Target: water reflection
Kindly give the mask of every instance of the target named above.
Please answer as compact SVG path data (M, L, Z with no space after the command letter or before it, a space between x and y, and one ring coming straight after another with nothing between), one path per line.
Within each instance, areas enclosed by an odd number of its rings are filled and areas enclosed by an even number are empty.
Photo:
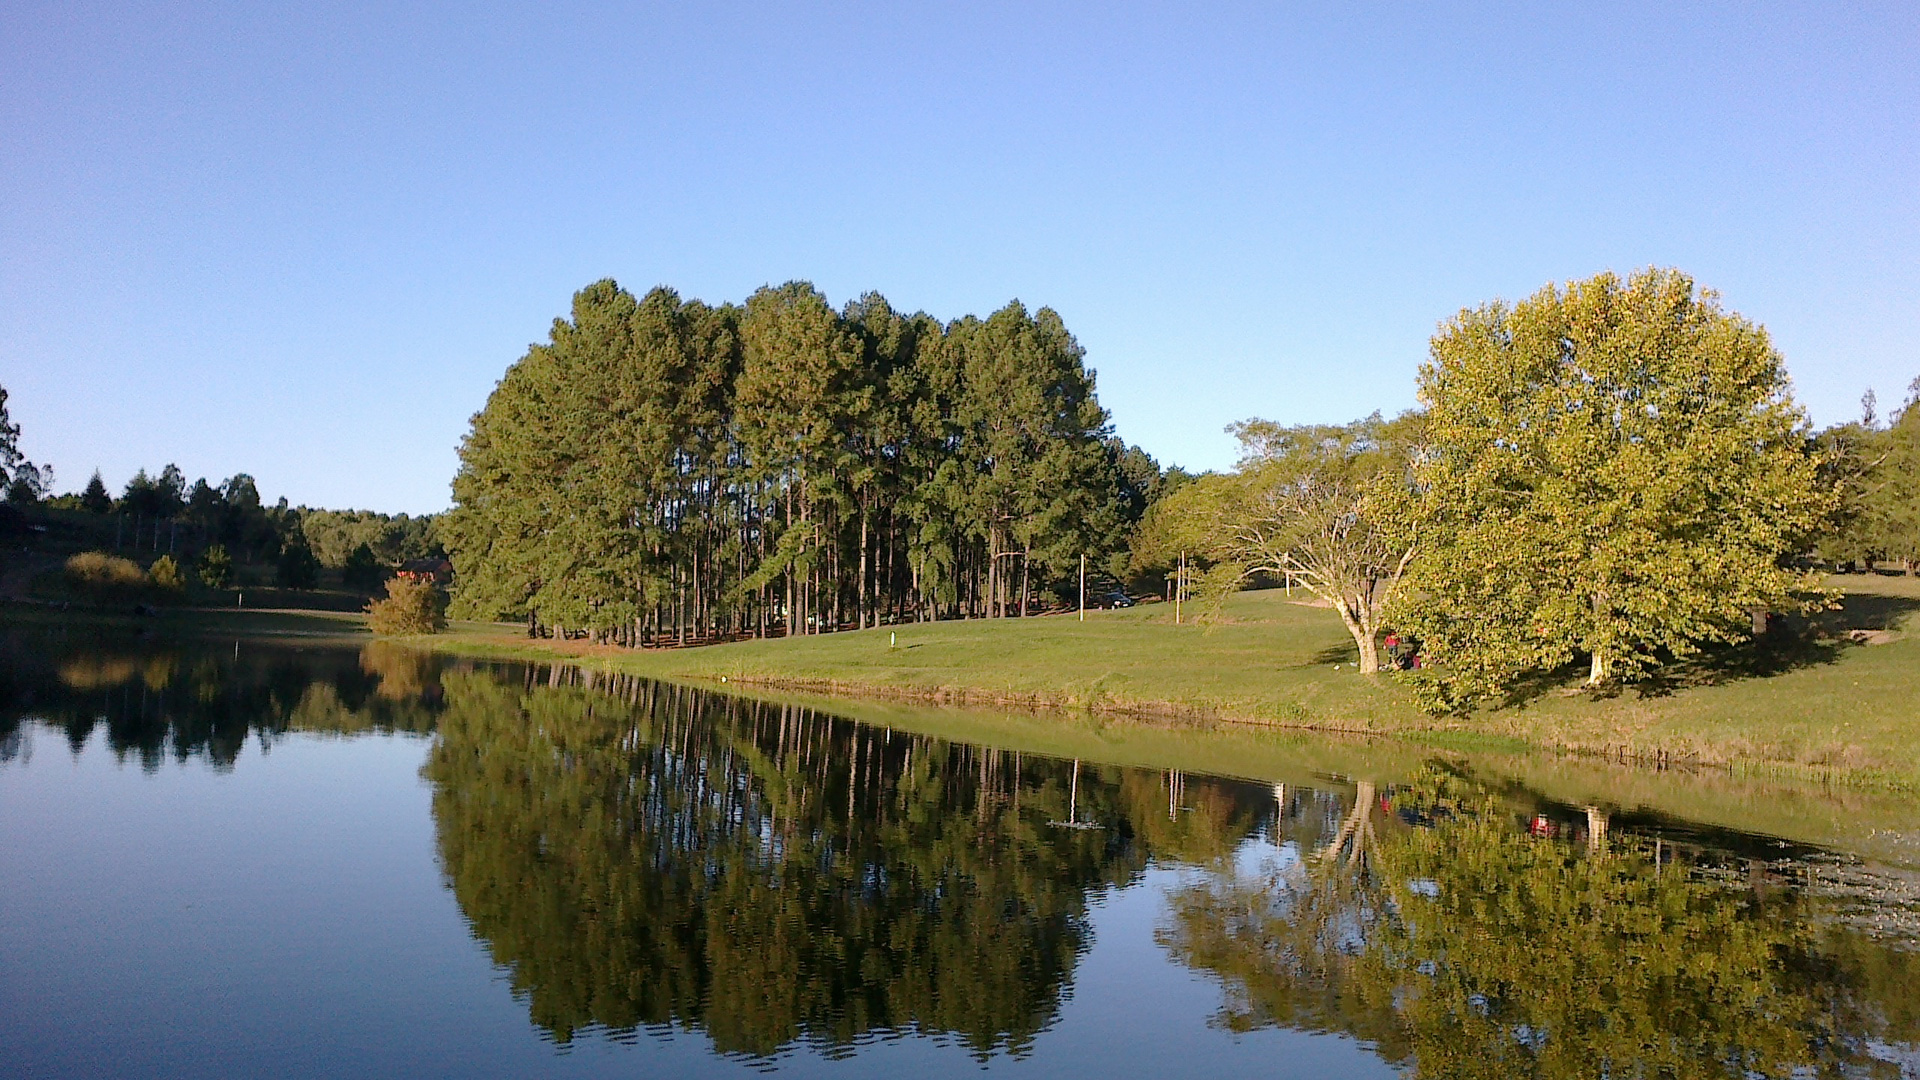
M60 730L76 755L100 729L112 754L152 772L168 761L204 760L218 769L231 769L250 736L264 749L289 732L346 734L432 731L440 705L439 660L425 653L379 642L361 649L313 648L268 640L225 644L132 639L124 635L50 634L15 631L0 635L0 763L22 751L22 726L31 720Z
M1263 790L1251 785L1205 784L1201 812L1168 819L1166 790L1147 776L890 733L792 706L767 705L638 682L615 681L602 693L570 682L529 681L514 686L478 674L449 678L439 737L428 763L444 868L462 906L540 1025L564 1042L580 1029L669 1025L702 1029L722 1052L767 1056L798 1043L830 1050L896 1030L953 1038L980 1056L1023 1053L1056 1016L1088 937L1089 898L1136 879L1155 846L1217 855L1256 826Z
M1920 1061L1920 957L1909 939L1874 935L1805 884L1817 875L1809 865L1799 881L1750 860L1739 873L1709 853L1590 826L1576 843L1537 836L1546 830L1443 771L1435 771L1390 793L1364 792L1332 844L1294 843L1257 873L1220 872L1198 878L1172 896L1161 940L1181 962L1219 977L1229 994L1217 1022L1239 1032L1271 1025L1357 1035L1418 1077L1908 1075ZM1894 909L1913 900L1908 893L1878 898Z
M847 1056L873 1040L905 1035L957 1045L982 1064L1034 1055L1072 1007L1104 897L1170 887L1162 900L1154 965L1202 974L1219 987L1218 1032L1281 1030L1352 1037L1412 1076L1920 1076L1920 881L1877 866L1720 829L1555 803L1516 786L1478 783L1459 761L1369 781L1272 784L1067 760L892 731L790 704L766 703L560 668L475 665L379 644L355 651L249 641L240 645L0 636L0 763L23 754L31 725L57 731L76 754L93 744L148 771L197 760L231 771L249 739L271 749L295 734L431 734L423 752L440 871L470 929L539 1033L563 1047L586 1036L646 1044L648 1035L695 1031L718 1052L766 1065ZM1115 1039L1151 1039L1159 1018L1143 1016Z

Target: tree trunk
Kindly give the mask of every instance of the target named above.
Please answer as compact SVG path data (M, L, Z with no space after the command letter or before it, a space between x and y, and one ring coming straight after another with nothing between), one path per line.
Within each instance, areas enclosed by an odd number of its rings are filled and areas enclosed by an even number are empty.
M1030 555L1030 547L1022 551L1022 570L1019 614L1023 617L1027 616L1028 610L1030 575L1029 569Z
M1358 657L1358 669L1364 674L1372 677L1380 668L1374 630L1371 619L1361 612L1356 611L1351 596L1337 601L1334 605L1355 644Z
M997 603L999 592L999 578L998 537L997 529L990 528L987 543L986 600L984 615L989 619L997 617Z
M1596 645L1591 656L1590 674L1587 682L1587 686L1597 686L1609 680L1612 674L1611 661L1602 648ZM1596 630L1598 630L1601 617L1607 610L1606 599L1603 594L1597 593L1592 596L1592 609L1595 615Z
M858 562L858 583L856 591L855 611L858 629L866 630L868 613L869 521L864 506L860 506L860 554ZM877 617L873 625L879 625Z

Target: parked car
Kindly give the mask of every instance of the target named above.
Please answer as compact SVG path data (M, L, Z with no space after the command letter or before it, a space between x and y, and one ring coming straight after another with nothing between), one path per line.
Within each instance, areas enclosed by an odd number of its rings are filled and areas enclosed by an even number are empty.
M1111 609L1128 608L1135 605L1135 601L1124 592L1116 590L1107 594L1096 602L1096 606Z

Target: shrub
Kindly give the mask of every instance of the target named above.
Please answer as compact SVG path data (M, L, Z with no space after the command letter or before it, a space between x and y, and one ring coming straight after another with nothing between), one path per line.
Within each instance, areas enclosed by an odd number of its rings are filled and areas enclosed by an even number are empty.
M65 564L65 574L70 584L81 591L102 595L129 594L143 589L149 582L147 574L133 561L96 551L88 551L70 557Z
M150 567L146 575L154 586L171 591L180 591L184 585L184 578L177 562L170 556L160 556Z
M430 583L395 576L386 583L386 597L369 602L366 608L369 626L377 635L390 636L438 633L446 627L444 599L437 588Z
M233 562L225 547L219 544L215 544L208 547L202 554L199 565L199 576L207 586L218 589L224 588L231 583L233 576Z

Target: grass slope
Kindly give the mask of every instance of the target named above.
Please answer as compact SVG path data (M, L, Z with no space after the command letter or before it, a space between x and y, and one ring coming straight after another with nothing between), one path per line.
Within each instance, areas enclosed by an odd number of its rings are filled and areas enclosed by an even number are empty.
M1835 580L1847 593L1844 607L1821 618L1825 639L1785 656L1742 649L1677 669L1665 682L1600 698L1565 684L1543 685L1527 703L1458 717L1433 718L1420 712L1394 678L1365 678L1354 669L1352 644L1332 614L1269 591L1235 596L1216 625L1176 625L1166 604L1073 616L929 624L677 650L631 652L525 639L498 628L467 624L436 644L454 651L541 657L561 653L591 659L595 666L650 677L737 683L842 694L870 694L962 704L999 704L1209 718L1291 727L1466 740L1478 746L1512 743L1621 758L1673 757L1750 772L1846 776L1851 782L1920 788L1920 638L1900 631L1920 602L1920 582L1903 578L1855 576ZM1836 635L1851 629L1883 631L1880 644L1858 644Z

